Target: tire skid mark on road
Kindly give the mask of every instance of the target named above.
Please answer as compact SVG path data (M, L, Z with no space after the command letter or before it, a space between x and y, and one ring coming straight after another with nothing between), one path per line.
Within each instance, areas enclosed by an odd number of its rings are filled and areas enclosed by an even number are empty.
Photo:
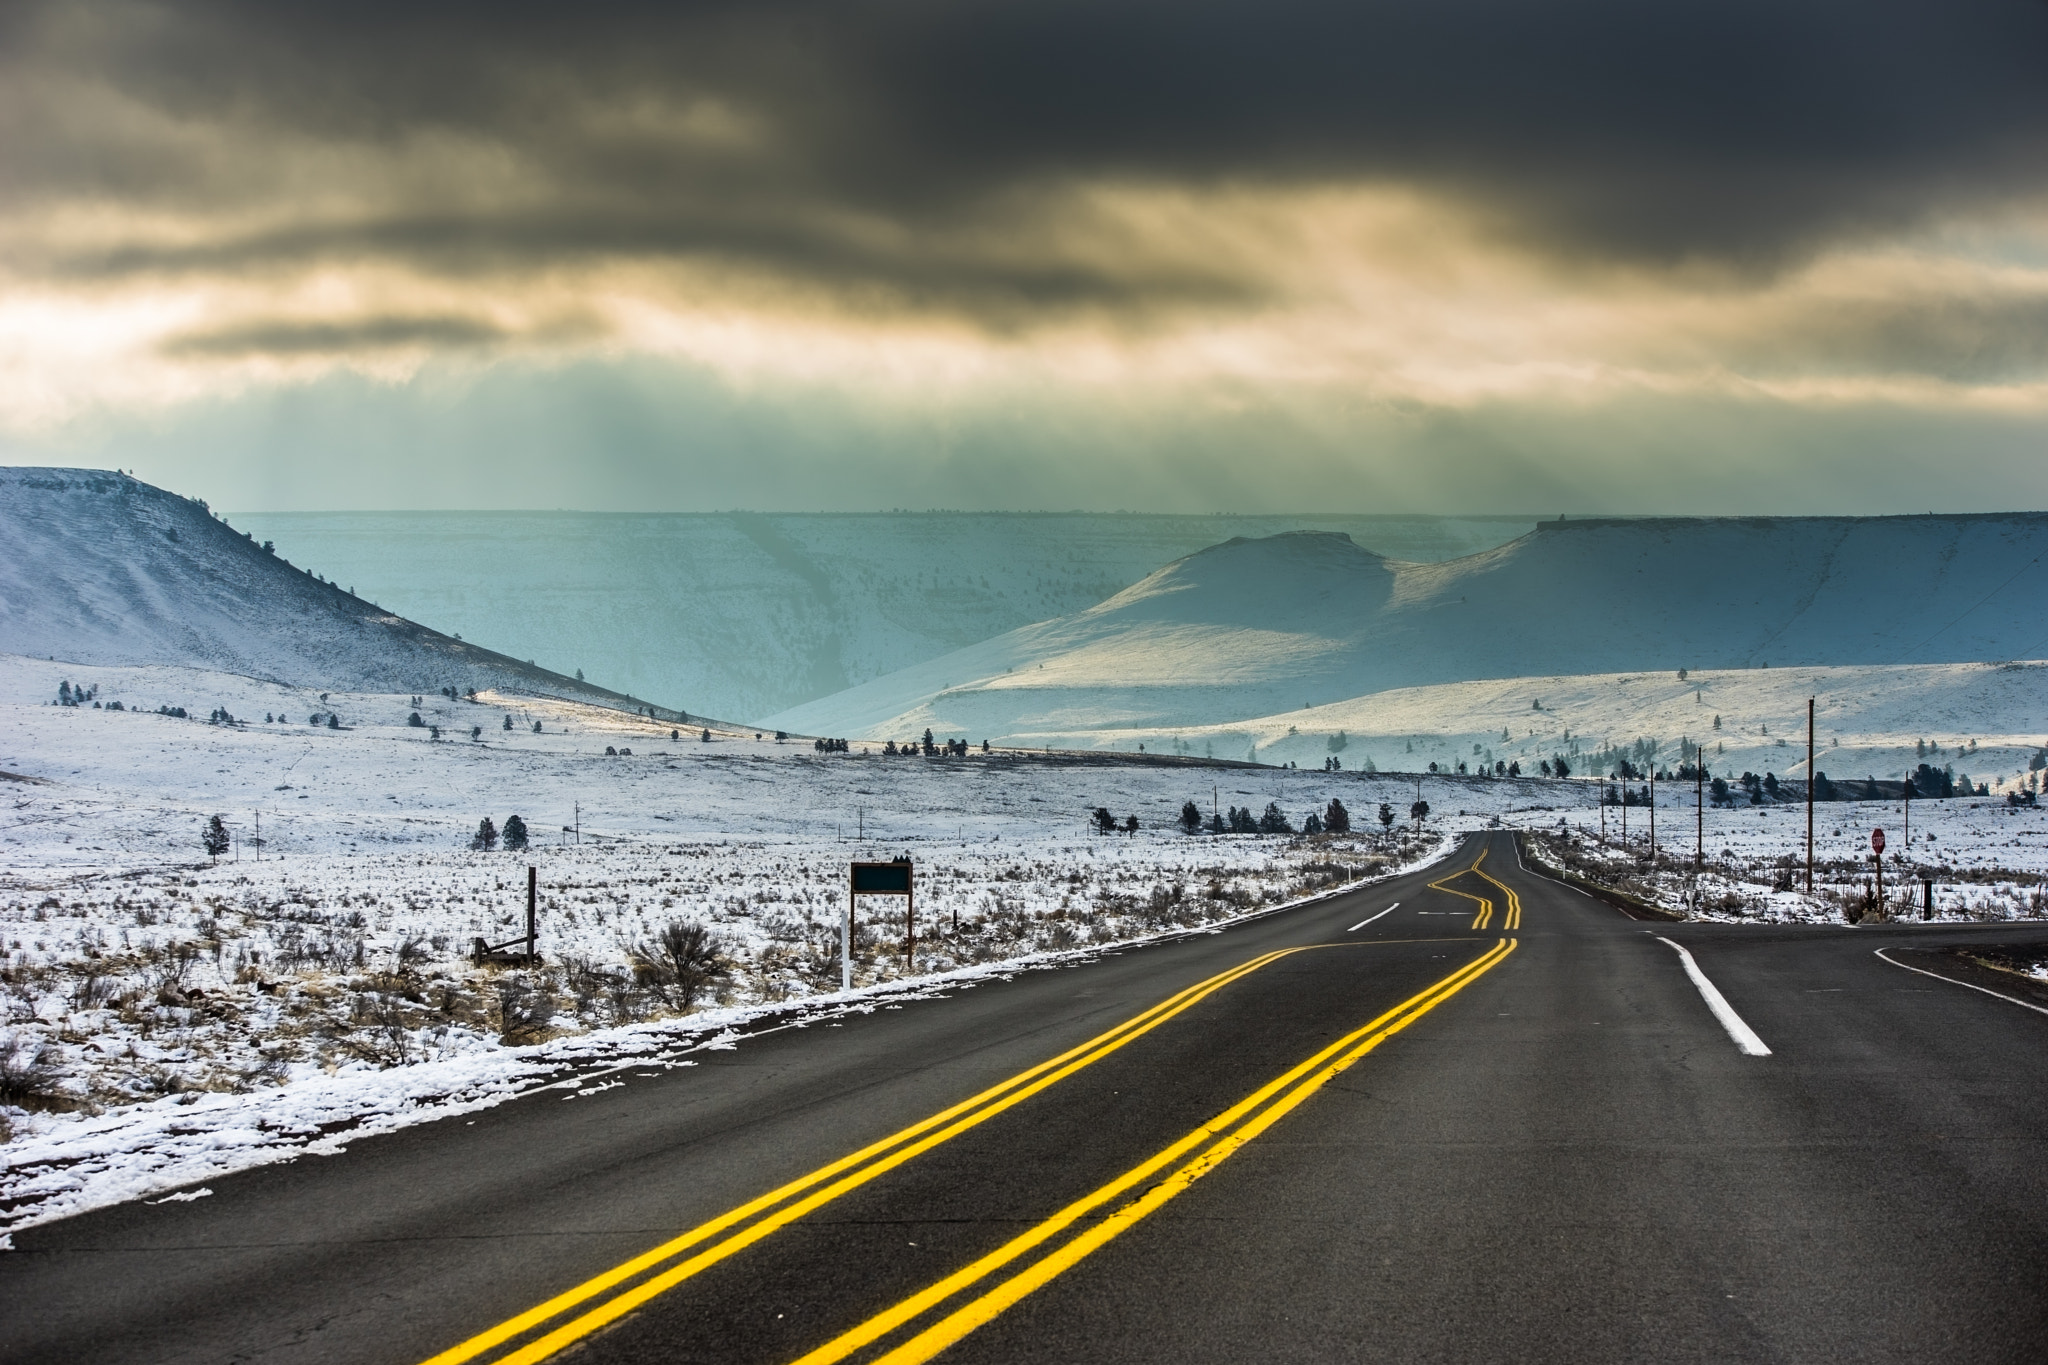
M1213 1119L1001 1247L798 1359L795 1365L832 1365L895 1333L937 1307L1081 1223L1083 1230L1033 1263L876 1359L879 1365L908 1365L928 1360L991 1321L1186 1190L1364 1056L1499 963L1514 949L1518 940L1503 938L1483 955L1306 1059ZM1138 1197L1088 1221L1089 1214L1138 1189ZM1162 1178L1154 1179L1176 1162L1183 1163Z

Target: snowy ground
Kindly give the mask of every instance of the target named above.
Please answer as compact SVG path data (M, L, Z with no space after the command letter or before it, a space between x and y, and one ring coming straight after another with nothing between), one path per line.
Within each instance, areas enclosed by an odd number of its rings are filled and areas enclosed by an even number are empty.
M632 717L554 701L330 695L175 667L88 668L0 657L0 950L0 1115L12 1133L0 1179L0 1226L52 1216L332 1143L336 1131L371 1131L487 1103L609 1060L670 1061L725 1029L804 1001L830 1011L839 982L837 931L849 859L911 854L918 867L918 954L906 965L900 901L863 901L853 955L855 987L886 991L1210 925L1416 863L1441 847L1442 824L1346 838L1188 837L1175 824L1183 803L1281 807L1295 824L1339 795L1366 820L1406 785L1312 772L1157 766L1007 754L956 759L817 753L807 744L727 733L706 740ZM675 922L708 928L724 969L696 995L636 969L635 953ZM469 946L520 932L527 865L540 877L541 968L475 964ZM537 844L524 855L467 847L481 817L528 821ZM1092 836L1086 818L1099 805L1141 821L1135 836ZM217 814L237 837L228 854L209 864L199 832ZM62 683L85 689L99 708L50 705Z
M1870 837L1875 828L1886 831L1884 890L1888 917L1919 919L1923 908L1922 877L1934 880L1934 919L1949 922L2048 917L2048 808L2014 808L1997 798L1913 801L1909 820L1900 802L1838 802L1816 804L1814 830L1815 894L1805 895L1806 819L1803 804L1707 808L1701 822L1689 791L1660 791L1656 857L1652 859L1644 808L1630 808L1625 840L1618 808L1608 807L1604 830L1589 787L1586 806L1540 819L1523 816L1546 858L1652 902L1697 918L1839 923L1861 911L1874 884ZM1695 854L1704 854L1704 869L1694 872Z
M1576 836L1566 855L1674 907L1698 891L1706 914L1839 919L1847 899L1780 893L1781 861L1803 847L1803 811L1770 806L1705 813L1706 878L1668 859L1692 851L1691 790L1659 789L1660 868L1643 864L1644 810L1631 809L1628 846L1613 809L1604 844L1591 783L1146 764L1017 753L953 759L824 754L749 731L700 738L612 711L508 697L459 701L402 697L319 693L174 667L95 670L0 655L0 1113L13 1137L0 1151L0 1228L157 1191L550 1086L602 1085L605 1068L680 1064L738 1032L867 1008L892 992L949 989L1051 957L1205 927L1428 859L1449 835L1498 822ZM1893 805L1821 806L1823 891L1849 891L1872 824L1888 827L1893 850L1937 871L1945 917L2040 915L2048 817L1985 800L1915 803L1910 845ZM1296 824L1337 796L1371 829L1382 801L1402 818L1418 794L1432 806L1423 834L1329 838L1185 836L1175 825L1182 804L1279 808ZM849 859L900 854L918 862L919 953L907 973L897 902L863 902L852 999L838 996L837 928ZM676 921L706 926L726 967L696 998L634 970L634 951ZM474 965L469 943L519 932L527 865L539 868L542 968ZM526 856L468 848L479 819L518 813L537 843ZM1097 805L1141 821L1135 837L1090 836L1086 817ZM203 821L218 813L238 839L213 866L198 845ZM96 690L100 708L51 706L60 682ZM222 707L242 724L207 722Z

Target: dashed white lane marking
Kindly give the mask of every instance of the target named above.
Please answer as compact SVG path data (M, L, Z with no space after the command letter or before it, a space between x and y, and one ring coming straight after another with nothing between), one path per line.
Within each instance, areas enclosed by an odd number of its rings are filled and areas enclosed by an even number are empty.
M2048 1014L2048 1009L1981 986L1947 977L1902 963L1888 957L1883 949L1874 950L1876 956L1891 965L1955 985L1978 991L2037 1013Z
M1395 902L1381 911L1350 927L1346 932L1353 932L1371 923L1389 913L1400 906L1400 902Z
M1742 1053L1753 1056L1769 1056L1772 1052L1732 1008L1711 981L1704 975L1687 949L1672 940L1658 936L1658 941L1666 943L1678 953L1688 975L1712 1012Z

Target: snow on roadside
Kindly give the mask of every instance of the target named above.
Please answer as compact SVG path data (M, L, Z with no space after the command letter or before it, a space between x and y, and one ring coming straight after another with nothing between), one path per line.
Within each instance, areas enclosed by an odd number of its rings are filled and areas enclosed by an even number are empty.
M1199 933L1405 874L1442 856L1449 841L1433 837L1408 846L1408 860L1322 892L1251 909L1191 928L1164 929L1092 947L1043 952L818 996L792 1004L759 1004L705 1010L682 1018L612 1028L527 1047L499 1047L386 1069L361 1063L273 1088L228 1092L185 1091L160 1100L44 1125L0 1151L0 1229L13 1230L300 1156L340 1154L356 1139L470 1113L540 1090L558 1089L565 1101L619 1084L619 1073L693 1066L695 1052L732 1049L751 1037L861 1013L912 999L935 999L981 983ZM167 1199L200 1198L212 1191L194 1190Z
M38 1220L402 1125L494 1102L591 1066L674 1062L693 1047L787 1009L840 1009L837 931L849 859L909 853L919 866L917 971L906 971L896 903L864 903L854 944L855 984L888 992L1210 925L1391 872L1443 847L1443 824L1344 837L1188 836L1176 823L1185 803L1280 807L1294 823L1341 795L1363 825L1408 785L1324 773L1152 766L1012 754L958 759L830 753L727 732L707 741L637 717L555 701L322 695L188 668L92 669L0 657L0 1121L0 1225ZM697 990L640 969L659 932L674 923L703 926L720 961ZM542 966L476 963L471 943L512 939L523 925L525 868L539 869ZM481 815L530 823L536 845L522 855L467 847ZM219 813L236 839L217 865L200 853L199 831ZM1139 818L1140 833L1103 838L1087 832L1096 807ZM86 689L86 706L52 706L60 686Z
M1909 815L1900 801L1825 802L1815 805L1815 893L1805 893L1806 807L1798 802L1696 809L1690 789L1660 790L1658 857L1651 859L1645 809L1631 807L1625 843L1619 808L1608 807L1604 823L1593 805L1530 823L1544 856L1607 885L1693 918L1757 922L1842 922L1863 912L1875 889L1869 836L1880 827L1887 832L1884 889L1888 916L1919 919L1923 909L1922 877L1932 879L1935 922L1975 922L2048 917L2048 808L2010 806L1989 797L1914 801Z
M1607 872L1672 905L1701 890L1707 916L1838 919L1845 904L1773 889L1804 842L1803 807L1708 809L1700 823L1712 867L1701 882L1676 866L1646 876L1611 807L1605 846L1592 783L1190 766L1017 752L955 758L838 754L728 730L706 739L630 715L548 700L325 694L184 668L88 669L0 655L0 1088L1 1227L25 1225L472 1110L552 1084L574 1089L611 1068L675 1066L757 1031L1177 933L1195 932L1436 857L1456 834L1500 824L1575 833ZM1910 844L1895 804L1824 804L1818 852L1830 885L1850 889L1872 824L1888 827L1892 851L1936 872L1942 916L1993 918L2041 915L2048 832L2043 812L1975 799L1915 803ZM919 962L906 977L895 903L862 906L853 998L838 995L837 928L849 859L901 853L919 865ZM1184 835L1180 810L1275 806L1295 824L1338 797L1368 831L1385 803L1394 831L1339 837ZM676 922L705 926L727 965L694 1001L634 970L634 952ZM468 945L519 932L527 865L540 869L543 968L477 965ZM468 848L480 817L525 816L537 845L523 856ZM1663 853L1690 853L1695 817L1690 789L1658 788ZM222 814L237 844L217 866L199 851L202 822ZM1090 836L1095 808L1140 819L1135 836ZM95 693L84 707L52 706L60 681ZM1405 817L1418 796L1433 807L1418 836ZM1633 808L1629 835L1640 844L1645 811Z

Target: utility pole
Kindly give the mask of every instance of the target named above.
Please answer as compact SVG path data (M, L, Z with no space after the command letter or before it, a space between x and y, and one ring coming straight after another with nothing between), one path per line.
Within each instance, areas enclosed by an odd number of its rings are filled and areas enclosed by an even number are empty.
M1705 777L1704 768L1704 745L1695 745L1696 792L1696 853L1695 866L1696 874L1703 869L1703 816Z
M1814 808L1816 777L1815 770L1815 699L1810 696L1808 707L1808 730L1806 800L1806 892L1810 897L1813 893L1813 846Z
M255 830L254 840L256 848L256 860L260 862L262 857L262 841L260 831L260 810L254 814Z
M574 804L574 829L575 843L580 847L580 800Z
M1651 760L1649 778L1650 800L1649 814L1650 822L1650 852L1653 869L1657 853L1655 816L1656 812L1656 762L1654 754Z

